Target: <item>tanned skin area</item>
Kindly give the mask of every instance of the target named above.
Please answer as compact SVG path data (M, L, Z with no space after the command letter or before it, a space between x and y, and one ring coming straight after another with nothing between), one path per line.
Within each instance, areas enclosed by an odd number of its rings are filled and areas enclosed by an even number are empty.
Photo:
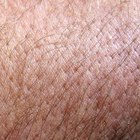
M0 2L0 140L140 140L140 25L140 2L137 0L4 0Z

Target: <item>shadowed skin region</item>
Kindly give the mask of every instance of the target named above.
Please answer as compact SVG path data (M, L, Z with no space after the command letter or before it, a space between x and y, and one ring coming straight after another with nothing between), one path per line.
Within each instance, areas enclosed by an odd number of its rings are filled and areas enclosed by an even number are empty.
M0 3L0 95L0 140L140 140L140 3L136 0L125 1L113 0L50 0L32 0L28 1L22 0L6 0Z

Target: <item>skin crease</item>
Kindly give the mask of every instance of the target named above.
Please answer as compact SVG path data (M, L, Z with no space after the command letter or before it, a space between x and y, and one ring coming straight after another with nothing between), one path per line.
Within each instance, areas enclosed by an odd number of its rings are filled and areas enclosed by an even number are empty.
M65 0L44 0L32 1L4 0L0 6L0 97L0 140L34 140L64 140L120 140L140 140L140 43L140 29L139 25L140 21L140 3L136 0L125 1L101 0L75 0L71 1Z

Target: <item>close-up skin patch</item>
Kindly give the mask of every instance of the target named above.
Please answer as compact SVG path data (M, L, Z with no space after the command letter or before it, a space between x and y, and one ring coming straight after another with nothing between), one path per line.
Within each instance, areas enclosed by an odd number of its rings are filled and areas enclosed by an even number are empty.
M140 140L140 4L139 0L1 0L0 3L0 92L0 140Z

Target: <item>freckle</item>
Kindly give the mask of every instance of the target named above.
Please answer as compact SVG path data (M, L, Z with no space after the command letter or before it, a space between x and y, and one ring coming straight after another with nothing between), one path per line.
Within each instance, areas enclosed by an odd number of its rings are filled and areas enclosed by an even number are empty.
M27 39L31 36L28 34L26 34L25 37Z
M75 67L74 70L74 72L77 72L79 67Z
M41 45L36 45L35 47L39 49L41 48Z
M68 87L68 86L65 82L63 85L64 90L65 89L69 88Z
M9 42L6 42L6 46L9 46Z
M80 80L78 80L77 83L78 87L80 84Z
M39 58L37 58L35 59L36 63L40 62L42 60Z
M13 81L13 77L11 76L8 78L12 81Z
M34 25L32 23L30 26L32 30L34 29Z
M140 70L140 65L137 65L137 69Z

